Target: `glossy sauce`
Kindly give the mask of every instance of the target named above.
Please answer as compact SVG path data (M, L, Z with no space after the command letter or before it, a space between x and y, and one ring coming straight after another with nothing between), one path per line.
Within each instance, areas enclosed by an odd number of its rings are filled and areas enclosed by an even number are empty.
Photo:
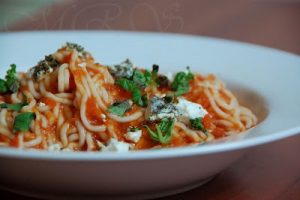
M86 108L86 113L87 117L91 124L96 125L100 125L104 123L103 120L103 118L101 116L103 113L100 109L97 104L97 100L93 97L89 97L87 101Z

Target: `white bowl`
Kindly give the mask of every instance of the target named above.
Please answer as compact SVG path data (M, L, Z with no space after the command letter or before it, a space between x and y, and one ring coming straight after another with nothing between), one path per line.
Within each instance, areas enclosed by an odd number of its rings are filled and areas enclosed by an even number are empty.
M230 87L244 104L252 109L259 118L259 124L247 132L202 145L182 148L152 150L124 153L87 153L81 152L71 153L65 152L61 153L49 152L29 151L7 148L0 148L0 182L1 188L27 195L45 198L92 198L102 197L115 199L150 198L159 197L184 191L202 184L237 160L248 148L260 145L300 133L300 57L292 54L264 47L219 39L171 34L120 32L77 32L38 32L0 33L0 40L1 64L0 73L2 77L10 63L16 63L19 70L25 70L34 65L45 55L55 51L60 46L67 41L79 43L92 53L96 59L102 63L117 63L126 58L131 58L138 66L149 67L154 63L159 64L164 72L181 70L187 65L191 66L192 71L203 73L213 73L227 82Z

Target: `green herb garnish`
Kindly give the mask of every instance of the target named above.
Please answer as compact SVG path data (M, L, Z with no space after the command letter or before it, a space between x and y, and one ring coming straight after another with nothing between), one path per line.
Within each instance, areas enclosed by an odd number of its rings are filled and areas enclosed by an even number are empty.
M116 84L120 86L124 89L132 93L132 99L134 103L142 107L146 107L147 105L147 97L146 95L142 95L142 93L139 88L134 81L123 78L116 80Z
M131 108L132 104L132 101L131 104L129 100L125 100L127 101L113 103L108 109L108 111L114 114L119 116L123 116L125 112L129 110Z
M171 87L173 91L174 91L176 96L179 96L188 92L189 90L189 82L191 79L192 81L194 77L193 75L190 71L189 68L187 68L188 72L178 72L175 77L174 81L171 83Z
M196 130L201 130L205 132L206 131L203 124L202 123L203 118L201 117L197 117L199 118L191 119L190 118L191 127Z
M141 90L140 92L139 88L135 87L137 88L135 88L131 91L132 97L133 102L142 107L146 107L148 105L148 101L147 96L146 94L142 95Z
M174 119L168 120L170 119L162 119L162 120L159 124L159 125L155 124L156 131L151 130L146 124L145 126L147 130L150 135L151 138L156 141L161 143L162 144L167 144L170 140L172 135L172 131L174 126L175 121Z
M18 91L19 87L19 83L16 70L16 65L11 63L10 68L6 73L5 80L1 79L0 80L0 93L5 93L9 92L14 93Z
M165 87L169 85L169 81L167 77L163 75L160 75L158 74L159 70L159 66L155 64L152 66L152 70L151 72L147 70L146 71L144 74L146 81L148 84L156 87Z
M15 132L22 131L22 132L27 131L29 130L31 122L36 118L36 114L32 112L23 112L25 113L21 113L16 116L14 122L13 129Z
M144 88L148 86L148 85L159 86L164 86L168 85L168 81L167 77L162 75L158 75L159 66L157 65L153 65L153 68L151 72L147 70L143 73L136 69L135 70L132 79L139 87Z
M133 90L136 88L137 88L137 87L134 82L125 78L120 78L122 79L117 79L116 82L116 84L120 86L124 89L131 92Z
M135 68L132 79L139 87L144 88L148 85L149 81L148 79L148 75L145 76L146 73L144 74L140 71L136 69Z
M15 111L19 111L25 106L29 104L27 103L19 103L13 104L1 103L0 106L0 108L7 108L9 110Z
M3 94L7 92L8 92L8 88L5 80L1 79L0 80L0 93Z
M154 64L152 67L152 71L151 72L148 70L146 70L144 74L143 73L145 81L147 87L148 85L153 86L158 86L156 82L156 81L158 74L159 66Z
M17 92L19 88L19 84L17 76L16 66L17 65L13 64L9 66L11 67L7 72L7 73L5 77L6 81L6 84L9 90L14 93L15 92Z
M148 70L146 70L144 74L144 75L146 82L147 86L150 85L151 85L152 81L152 73Z

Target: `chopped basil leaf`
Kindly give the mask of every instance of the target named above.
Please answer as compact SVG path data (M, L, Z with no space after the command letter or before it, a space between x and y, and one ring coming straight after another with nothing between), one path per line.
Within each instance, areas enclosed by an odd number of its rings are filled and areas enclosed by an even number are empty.
M204 118L200 117L197 117L199 118L191 119L190 118L191 127L196 130L199 130L206 131L202 123L202 119Z
M146 107L148 104L147 100L147 96L146 95L142 95L141 90L140 92L139 88L135 87L137 88L135 88L131 91L132 97L133 102L142 107Z
M174 119L168 120L170 119L163 119L160 123L159 125L155 125L156 129L156 131L151 130L147 125L145 126L151 138L156 141L161 143L162 144L167 144L170 140L172 135L172 131L174 126L175 121Z
M131 108L132 104L133 103L128 100L121 102L117 102L111 105L108 109L108 111L114 114L119 116L123 116L125 112L129 110Z
M153 86L157 86L156 79L157 79L159 66L157 65L153 65L151 73L149 70L147 70L145 71L144 75L146 86L150 85Z
M139 87L144 88L147 86L147 79L146 79L144 74L138 70L136 69L135 68L133 75L133 80Z
M158 68L156 68L151 72L147 70L146 70L144 74L138 70L136 69L134 72L133 76L133 80L139 87L144 88L148 86L148 85L152 85L157 86L157 85L162 86L168 85L168 81L167 77L160 75L158 76L157 72Z
M152 75L150 71L146 70L144 74L145 79L146 81L146 85L150 85L152 81Z
M155 141L160 142L158 137L158 133L154 131L151 130L149 126L145 125L146 128L151 138ZM158 128L156 124L156 130Z
M159 69L159 66L155 64L152 66L152 70L151 72L147 71L145 72L144 76L148 84L146 85L151 85L156 86L165 87L169 85L169 81L167 77L163 75L159 75L158 73Z
M142 95L142 93L139 89L137 85L136 85L134 81L123 78L116 80L116 84L120 86L124 89L132 93L132 98L133 102L142 107L148 106L147 105L147 97L146 95Z
M25 103L19 103L13 104L1 103L0 106L0 108L7 108L8 110L19 111L25 106L29 104Z
M17 65L13 64L9 66L12 67L7 71L6 78L5 76L7 86L10 91L14 93L15 92L17 92L19 88L19 84L17 76L16 67L16 66Z
M21 113L16 116L14 121L13 130L16 131L28 131L30 127L30 125L32 121L33 120L34 120L36 116L35 113L29 112L23 112L25 113Z
M138 101L140 101L138 105L143 106L141 107L146 107L148 105L148 101L147 96L145 93L144 95L142 95L141 99Z
M186 73L189 80L193 80L194 78L194 74L190 71L190 67L188 65L186 68L187 72Z
M142 104L142 94L140 90L136 87L136 89L135 87L132 91L131 89L132 98L133 102L141 106L142 106L143 102Z
M174 80L171 85L172 90L175 91L175 95L178 96L179 96L188 92L189 90L189 81L193 79L194 77L192 73L190 72L189 68L187 68L188 72L178 72L175 77Z
M2 94L8 92L8 88L6 84L6 81L2 79L0 79L0 94Z
M123 78L119 79L117 79L116 82L116 84L120 86L124 89L131 92L135 87L137 87L133 81Z
M15 64L11 64L9 70L7 70L5 78L5 80L1 79L0 80L0 92L1 94L6 93L8 92L13 93L17 92L19 88L19 83L16 70L16 66Z

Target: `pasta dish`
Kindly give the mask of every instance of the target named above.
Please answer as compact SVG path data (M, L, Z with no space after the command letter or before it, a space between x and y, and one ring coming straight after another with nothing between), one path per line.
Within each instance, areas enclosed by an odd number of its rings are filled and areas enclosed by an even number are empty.
M175 147L198 144L244 131L256 125L258 119L249 109L240 105L236 97L226 87L224 83L211 74L205 76L191 71L189 67L185 68L180 72L163 74L159 72L159 66L154 64L150 70L137 67L128 59L117 65L106 65L95 62L91 54L78 44L72 43L66 43L62 48L58 49L55 53L48 55L25 73L17 73L16 65L12 64L5 75L0 80L0 146L27 149L37 149L53 151L104 151L123 152L143 149Z

